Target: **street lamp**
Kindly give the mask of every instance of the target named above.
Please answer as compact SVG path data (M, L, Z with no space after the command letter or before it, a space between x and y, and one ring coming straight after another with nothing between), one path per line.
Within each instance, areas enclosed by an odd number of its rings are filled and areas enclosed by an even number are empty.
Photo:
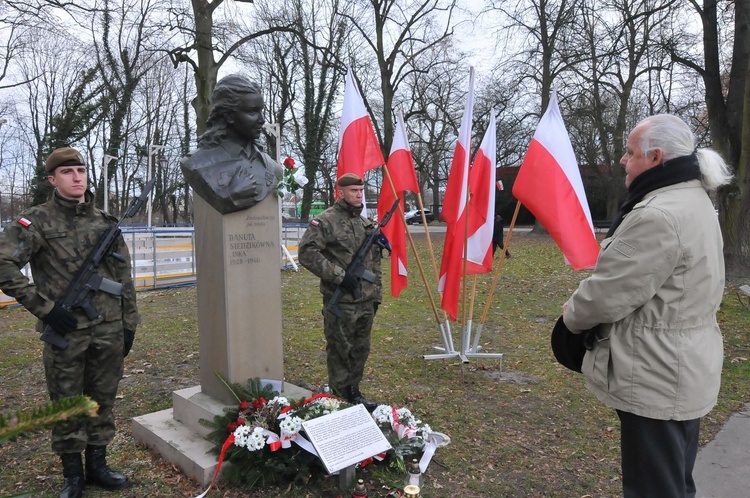
M271 135L275 138L276 144L276 156L275 158L277 162L281 163L280 154L280 139L281 141L280 132L280 127L279 123L270 123L266 122L263 126L264 131Z
M103 209L106 213L108 210L108 167L110 163L114 160L118 159L118 157L106 154L103 157L102 175L103 179Z
M164 145L150 144L148 151L148 158L147 177L146 182L148 183L151 179L153 175L152 169L153 161L153 154L159 150L166 148ZM147 204L147 227L150 229L152 225L152 202L153 190L149 194Z

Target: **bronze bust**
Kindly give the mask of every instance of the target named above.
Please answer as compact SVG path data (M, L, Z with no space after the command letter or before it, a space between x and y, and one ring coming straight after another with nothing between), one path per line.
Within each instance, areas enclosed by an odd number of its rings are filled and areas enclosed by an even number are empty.
M263 115L264 100L259 85L238 74L232 74L219 80L212 94L212 105L207 122L207 131L198 138L198 148L182 159L181 168L187 182L199 196L220 213L226 214L250 208L274 192L283 175L282 167L261 150L257 142L265 122Z

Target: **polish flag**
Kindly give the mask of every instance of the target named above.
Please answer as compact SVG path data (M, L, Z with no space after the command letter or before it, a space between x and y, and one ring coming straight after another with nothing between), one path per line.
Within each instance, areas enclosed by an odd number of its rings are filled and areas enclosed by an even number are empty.
M344 98L339 139L339 152L337 162L337 179L346 173L353 173L363 178L366 171L381 166L385 163L379 144L360 92L349 67L346 78Z
M402 115L398 114L393 143L386 167L391 178L397 196L401 198L400 203L403 212L404 206L404 191L408 190L416 193L420 191L413 162L413 158L409 147ZM394 298L399 296L401 290L407 287L407 270L408 266L406 236L406 227L402 216L397 211L387 225L382 228L383 233L389 241L392 249L391 258L391 294ZM378 205L378 219L382 219L395 200L390 184L385 178Z
M463 264L466 220L464 216L468 186L469 168L474 97L473 93L474 79L474 71L473 66L470 70L469 83L469 88L466 105L450 170L443 203L442 213L447 225L447 229L440 270L438 289L442 294L441 307L454 321L457 319Z
M473 274L491 272L493 259L492 242L494 223L496 180L496 126L495 113L493 108L488 127L469 173L469 189L471 196L469 207L469 236L467 240L467 274Z
M513 195L532 212L550 234L562 251L568 263L576 270L595 266L599 252L599 246L596 239L590 212L577 162L559 108L556 93L554 89L548 108L540 120L513 187Z

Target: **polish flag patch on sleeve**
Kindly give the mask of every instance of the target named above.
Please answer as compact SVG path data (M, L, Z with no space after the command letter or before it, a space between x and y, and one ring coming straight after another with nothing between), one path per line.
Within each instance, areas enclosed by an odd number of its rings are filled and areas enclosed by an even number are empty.
M310 225L315 227L319 226L319 221L315 218L310 221Z
M31 225L32 223L31 221L23 217L22 217L17 220L19 224L25 227L27 227Z

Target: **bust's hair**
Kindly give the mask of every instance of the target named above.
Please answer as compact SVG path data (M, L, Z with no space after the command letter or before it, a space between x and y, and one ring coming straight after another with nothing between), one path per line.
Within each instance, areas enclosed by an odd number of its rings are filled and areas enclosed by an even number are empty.
M249 94L261 94L260 85L239 74L232 74L219 79L212 93L212 106L206 124L206 131L198 138L198 147L212 147L217 145L226 137L229 124L226 119L227 115L236 110L242 97Z
M694 135L689 127L683 120L676 116L668 114L659 114L643 119L638 126L644 125L639 145L644 154L648 154L658 149L662 151L664 161L678 157L687 156L695 153L701 171L703 187L708 190L714 190L723 185L729 184L733 178L729 167L721 156L713 150L708 148L696 149Z

